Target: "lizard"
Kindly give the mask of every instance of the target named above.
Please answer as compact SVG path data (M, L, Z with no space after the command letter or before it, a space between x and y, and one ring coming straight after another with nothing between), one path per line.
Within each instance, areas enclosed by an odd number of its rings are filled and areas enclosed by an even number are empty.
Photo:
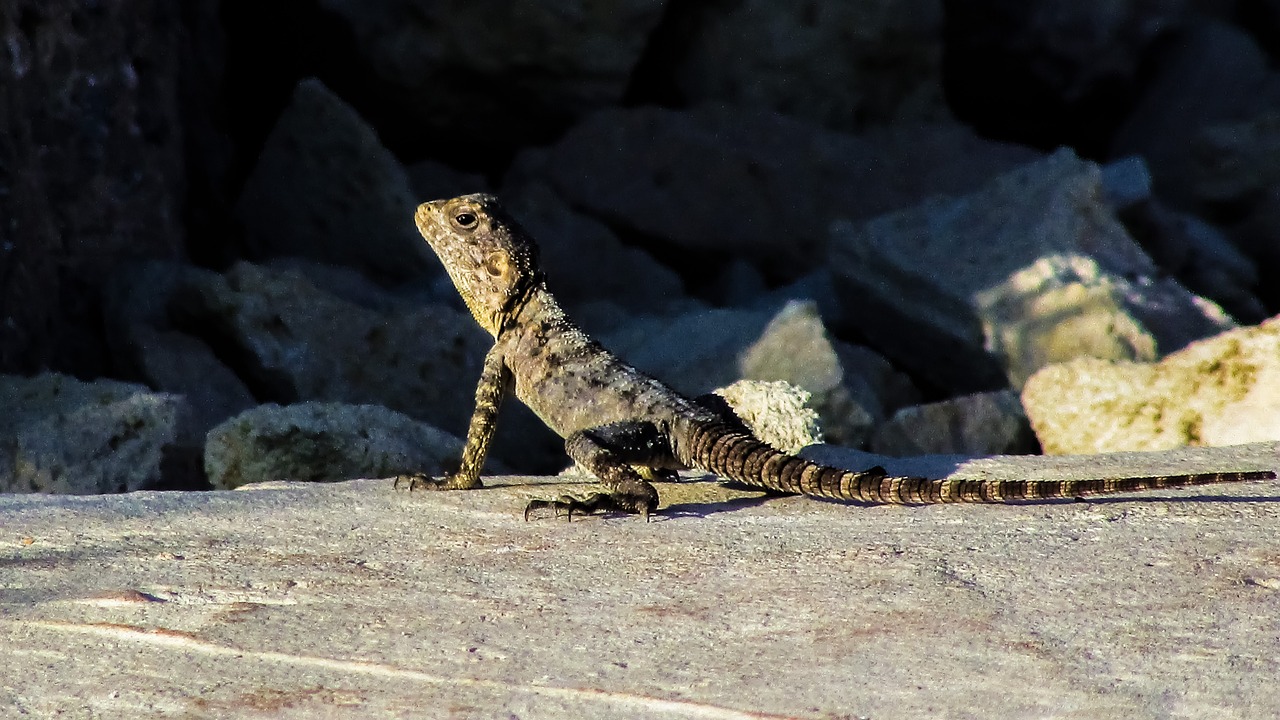
M421 203L414 214L418 230L439 259L474 319L494 340L483 361L473 412L457 470L440 478L415 473L396 477L395 488L406 482L408 489L464 490L482 487L481 471L504 399L513 393L565 441L566 454L598 479L603 488L583 498L532 499L523 514L546 508L568 516L606 510L649 516L656 511L660 499L651 479L673 476L680 469L697 469L766 491L872 504L989 503L1064 498L1204 484L1275 478L1274 471L1255 471L1072 480L960 479L892 476L879 466L857 471L823 465L775 449L753 435L718 396L687 397L622 361L574 324L548 289L537 244L493 195L475 194Z

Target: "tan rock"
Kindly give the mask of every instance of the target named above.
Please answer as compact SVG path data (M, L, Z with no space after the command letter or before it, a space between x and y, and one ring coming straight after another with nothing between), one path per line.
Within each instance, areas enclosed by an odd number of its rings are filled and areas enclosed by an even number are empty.
M1258 326L1233 330L1193 344L1157 363L1114 362L1089 358L1047 367L1029 378L1021 397L1045 453L1091 453L1127 450L1159 450L1187 446L1221 446L1280 438L1280 318L1274 318Z

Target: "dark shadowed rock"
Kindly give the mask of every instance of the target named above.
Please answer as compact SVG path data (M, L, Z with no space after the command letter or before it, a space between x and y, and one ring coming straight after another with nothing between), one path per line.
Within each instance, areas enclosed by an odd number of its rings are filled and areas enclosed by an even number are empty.
M151 0L86 3L75 0L9 0L0 7L0 211L0 372L31 373L53 367L89 377L105 372L97 291L117 264L133 258L179 259L184 254L183 210L186 192L181 78L187 38L183 23L183 4ZM189 97L201 96L208 87L185 87ZM206 0L188 4L208 8Z
M250 256L256 260L285 255L306 257L323 262L357 267L386 280L399 281L437 272L437 267L415 230L413 220L415 198L403 167L381 144L375 131L348 105L317 80L307 79L298 84L291 102L277 122L237 203L236 216L244 223Z
M937 192L960 192L1037 156L1027 149L981 140L959 125L910 126L859 137L835 132L766 111L706 105L686 112L651 108L608 109L589 116L551 147L522 153L505 182L511 191L533 181L544 181L574 207L594 215L615 228L692 251L739 255L758 263L771 278L796 278L824 258L827 224L836 217L865 218L914 203Z
M347 24L380 91L381 100L420 135L419 142L470 145L470 155L493 151L496 144L507 150L536 139L542 139L583 113L621 100L636 63L663 11L665 0L624 0L598 5L563 5L527 0L500 3L421 0L394 0L372 3L349 0L323 0L318 4Z
M1037 450L1036 439L1017 394L1008 390L955 397L945 401L902 408L875 430L870 442L871 452L895 456L932 455L1002 455L1032 453Z
M1270 71L1267 58L1251 36L1243 30L1215 20L1187 25L1170 41L1156 64L1156 77L1115 137L1111 151L1117 155L1141 154L1150 166L1157 191L1164 197L1185 205L1195 202L1197 168L1195 140L1205 127L1226 122L1244 120L1264 109L1280 107L1280 77Z
M647 315L665 314L690 303L679 276L641 249L625 245L606 225L591 217L574 211L565 201L543 184L531 183L520 188L518 194L508 200L508 207L538 244L549 287L570 311L575 311L586 303L608 301L629 312L639 312Z
M839 0L798 3L781 0L752 0L738 3L679 3L672 10L685 30L659 51L670 55L667 81L675 86L686 103L721 101L740 106L762 107L842 130L858 130L867 125L906 120L938 120L950 117L942 93L942 0L920 0L852 3Z
M115 371L120 376L142 380L152 389L184 396L191 410L190 436L182 440L198 448L203 447L205 433L220 422L257 404L253 394L240 378L220 360L204 340L177 328L170 313L170 305L179 289L201 278L211 281L218 277L213 272L175 263L147 262L125 266L106 282L103 311L107 342Z

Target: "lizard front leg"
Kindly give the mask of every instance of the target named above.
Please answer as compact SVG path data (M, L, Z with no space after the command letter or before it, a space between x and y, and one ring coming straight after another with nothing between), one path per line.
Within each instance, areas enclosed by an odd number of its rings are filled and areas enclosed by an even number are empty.
M636 467L653 469L670 468L675 461L667 435L650 421L630 421L613 423L573 433L566 440L566 450L570 457L595 475L607 489L581 499L564 496L554 500L537 499L530 501L525 511L526 521L532 511L542 508L553 508L558 516L562 511L571 519L574 512L585 513L607 510L641 514L646 518L658 507L658 495L656 490L642 475Z
M509 393L513 380L512 373L496 343L486 355L481 376L476 391L475 409L471 419L459 467L456 471L442 478L433 478L421 473L397 476L393 487L398 490L403 482L410 491L418 489L445 490L472 489L482 487L480 475L496 426L497 417L505 396Z

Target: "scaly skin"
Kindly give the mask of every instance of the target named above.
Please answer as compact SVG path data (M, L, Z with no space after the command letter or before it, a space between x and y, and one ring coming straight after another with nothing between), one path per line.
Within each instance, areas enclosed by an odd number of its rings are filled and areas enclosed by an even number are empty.
M418 228L442 262L475 320L496 339L486 358L460 468L444 479L418 475L396 478L412 489L467 489L481 487L480 474L503 398L511 391L566 441L567 454L598 477L604 489L584 499L532 500L524 513L544 507L569 514L609 509L649 516L658 506L657 490L644 478L693 467L755 487L832 499L885 504L924 504L1061 498L1276 477L1273 472L1233 472L1151 477L1048 481L953 480L890 476L880 467L857 472L821 465L778 451L753 436L736 418L707 403L685 397L628 365L580 331L568 318L547 289L538 262L538 247L491 195L470 195L420 204L414 217Z

